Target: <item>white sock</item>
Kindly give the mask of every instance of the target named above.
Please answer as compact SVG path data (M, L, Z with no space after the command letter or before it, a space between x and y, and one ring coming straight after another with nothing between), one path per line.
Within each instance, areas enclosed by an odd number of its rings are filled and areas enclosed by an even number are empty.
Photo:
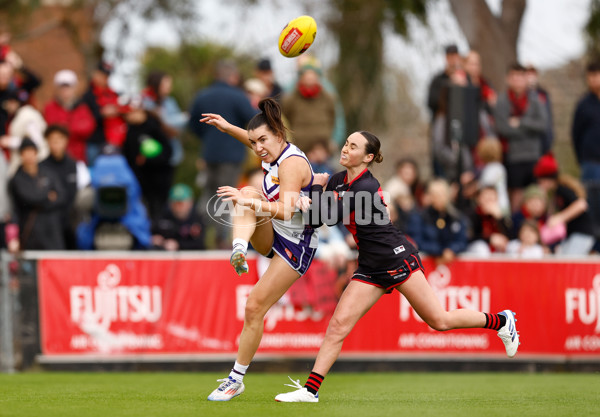
M249 366L249 365L244 366L240 364L236 361L232 370L229 375L232 379L234 379L238 382L243 382L243 379L246 372Z
M235 238L233 241L233 250L240 249L245 253L247 252L248 246L248 242L240 238Z

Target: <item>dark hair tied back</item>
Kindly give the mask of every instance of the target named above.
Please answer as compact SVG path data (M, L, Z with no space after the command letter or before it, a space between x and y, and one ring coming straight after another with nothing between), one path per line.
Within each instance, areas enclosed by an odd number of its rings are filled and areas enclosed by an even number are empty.
M248 130L254 130L263 125L267 125L274 134L286 140L287 129L284 125L282 119L282 113L281 108L277 101L271 98L265 98L258 103L258 107L261 112L253 117L248 124Z
M369 164L370 166L373 162L380 163L384 160L380 150L381 146L380 140L373 134L369 132L365 131L358 132L368 141L365 147L366 154L373 154L374 156L373 160Z

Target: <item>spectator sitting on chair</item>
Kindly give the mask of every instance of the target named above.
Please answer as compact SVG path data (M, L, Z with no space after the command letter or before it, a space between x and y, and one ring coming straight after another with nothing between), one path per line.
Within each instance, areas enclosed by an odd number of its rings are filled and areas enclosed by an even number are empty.
M506 169L502 163L502 146L500 141L495 138L489 137L479 141L476 147L476 151L479 158L483 164L478 180L480 186L491 186L495 187L498 197L498 201L503 214L507 215L511 213L510 201L509 201L507 185L507 174Z
M513 240L509 241L506 247L506 253L520 258L529 259L539 259L544 257L544 248L541 244L540 232L537 223L531 220L526 220L521 226L518 233L518 238Z
M62 220L66 199L66 194L60 182L55 176L53 172L42 166L38 165L38 152L35 143L27 137L22 140L19 150L22 163L8 185L12 196L19 225L20 250L63 250L65 246L62 230Z
M430 182L427 188L427 198L430 206L425 207L421 214L421 224L419 228L419 235L413 236L418 245L418 250L435 257L436 264L447 264L453 261L459 253L463 252L467 246L466 222L462 215L451 203L450 186L444 179L437 179Z
M595 242L592 219L588 211L588 204L586 200L585 189L576 179L565 175L559 175L557 162L551 154L541 157L534 169L534 174L540 187L549 194L549 216L545 225L547 229L555 229L566 228L566 238L560 244L559 253L567 255L588 255ZM546 242L544 238L544 229L541 229L542 241L549 244L554 242Z
M170 191L168 208L163 215L153 226L153 230L152 243L154 248L170 251L185 250L204 250L204 228L203 223L194 205L194 200L192 190L187 185L181 184L175 184Z
M395 177L386 183L384 191L390 194L390 202L386 201L390 212L390 220L394 226L405 234L416 247L413 236L419 236L420 232L418 228L420 227L420 214L418 210L413 196L408 186L401 180Z
M481 187L477 193L476 199L477 205L469 217L472 229L470 243L467 251L471 254L479 256L489 256L492 252L499 253L505 252L507 244L509 240L509 234L512 228L512 220L502 209L500 205L497 191L495 187L490 185Z
M517 236L522 224L526 221L530 220L535 222L539 230L545 223L547 218L548 202L548 198L547 193L536 184L533 184L525 189L523 196L523 203L519 210L513 213L512 218L513 224L513 228L511 232L511 236Z
M396 187L398 183L408 186L416 207L419 208L423 206L423 199L425 192L424 187L420 179L420 174L418 165L416 161L409 157L398 159L395 166L395 175L387 181L383 187L384 191Z

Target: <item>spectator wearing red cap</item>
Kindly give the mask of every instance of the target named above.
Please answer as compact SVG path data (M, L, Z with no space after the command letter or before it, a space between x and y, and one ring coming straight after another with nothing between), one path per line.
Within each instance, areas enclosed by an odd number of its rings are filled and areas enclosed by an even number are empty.
M96 128L96 121L90 109L87 104L77 97L77 91L78 79L76 73L68 69L63 69L56 73L54 79L54 98L46 106L44 110L44 117L49 125L61 125L68 129L70 133L67 150L70 156L76 160L86 162L86 145L87 141Z
M588 211L588 206L584 188L576 179L563 174L559 175L559 169L557 161L550 153L540 158L534 168L534 174L540 187L548 193L548 210L549 216L546 223L548 235L555 235L552 231L562 228L566 228L566 238L560 242L557 253L569 255L588 255L593 246L595 240L592 234L592 219ZM543 240L544 231L541 230Z

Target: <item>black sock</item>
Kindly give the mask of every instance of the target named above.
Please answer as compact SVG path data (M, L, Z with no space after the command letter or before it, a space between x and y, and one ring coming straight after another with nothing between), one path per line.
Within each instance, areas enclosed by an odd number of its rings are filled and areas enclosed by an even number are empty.
M310 392L314 395L316 395L324 379L324 377L317 373L313 372L311 372L304 387Z
M496 314L484 313L486 318L486 322L484 326L487 329L498 330L506 324L506 318L505 316L500 314Z

